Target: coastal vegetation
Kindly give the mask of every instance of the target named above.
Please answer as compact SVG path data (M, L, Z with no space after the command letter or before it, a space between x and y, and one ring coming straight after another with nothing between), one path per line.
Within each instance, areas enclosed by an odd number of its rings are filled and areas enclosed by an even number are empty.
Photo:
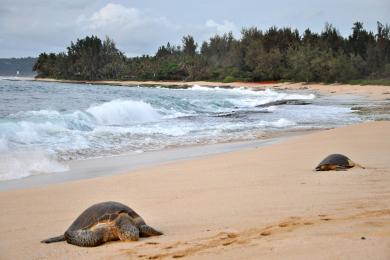
M350 36L344 37L331 24L326 24L322 32L317 33L307 29L301 34L297 29L272 27L265 31L260 30L255 27L242 29L240 38L236 39L232 33L221 35L216 35L199 45L192 36L188 35L182 38L182 44L178 46L168 43L160 47L154 55L145 55L138 57L127 57L116 47L114 42L109 38L102 40L95 36L78 39L68 47L66 52L58 53L41 53L32 69L37 72L38 77L62 79L83 80L178 80L182 81L199 80L231 82L238 81L274 81L283 80L309 82L390 82L390 26L377 22L377 31L374 33L366 30L361 22L354 22Z

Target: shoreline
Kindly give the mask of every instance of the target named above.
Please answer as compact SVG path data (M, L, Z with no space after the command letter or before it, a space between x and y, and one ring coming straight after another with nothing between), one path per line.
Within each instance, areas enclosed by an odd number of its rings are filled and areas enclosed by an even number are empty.
M70 169L64 172L40 174L28 176L24 178L0 181L0 193L13 190L26 189L44 187L49 185L96 178L107 176L119 175L127 172L156 166L174 162L185 161L215 155L267 146L287 140L296 137L325 130L326 129L290 130L269 133L264 137L251 140L239 140L213 144L205 144L170 147L165 148L161 150L149 151L139 153L133 152L131 153L76 160L66 161L65 164Z
M259 90L263 90L269 88L283 90L293 90L297 91L304 90L311 90L326 94L354 94L366 96L368 98L374 100L390 100L390 86L378 85L356 85L333 83L335 84L311 83L295 83L291 82L275 83L238 82L227 83L202 81L190 81L186 82L180 81L112 81L106 80L98 81L76 80L62 80L43 78L33 78L32 81L45 82L54 82L61 83L82 84L103 85L124 86L128 86L128 87L141 85L144 86L155 86L157 85L167 87L189 87L195 85L210 87L237 88L245 87L248 88L253 88Z
M206 152L205 156L212 154L216 154L227 151L231 151L263 144L264 143L272 142L273 139L277 140L287 138L292 135L303 135L312 132L319 131L322 129L286 129L278 131L276 130L251 140L232 140L216 144L185 145L177 147L167 147L161 150L155 151L147 151L140 154L132 154L128 155L124 154L118 155L114 155L100 158L84 160L64 161L70 166L70 170L63 172L32 175L25 178L1 181L0 184L0 192L8 190L36 187L56 183L66 182L76 180L93 178L102 176L119 174L128 171L173 161L190 159L195 158L197 154L196 150L207 149L211 148L213 152ZM130 160L135 166L127 166L124 160ZM212 82L192 82L207 86ZM89 163L92 165L98 164L100 167L95 167L81 166ZM308 91L307 87L302 88L298 88L297 91ZM217 83L214 82L215 86L221 84L225 87L229 84ZM182 156L179 151L183 151L189 155ZM154 159L153 156L162 157L166 159ZM356 108L358 112L366 106ZM187 84L187 82L175 82L178 84ZM43 81L54 81L51 78ZM361 111L370 114L372 111ZM258 83L254 83L254 87L258 87ZM244 85L238 85L234 87L244 87ZM108 163L100 163L106 159ZM165 84L172 84L172 82L165 82ZM112 83L104 81L105 84ZM90 175L88 171L94 172ZM239 84L248 84L246 83L236 83ZM69 83L67 80L63 83ZM387 109L384 106L382 110ZM83 83L89 84L87 81ZM141 162L136 161L141 159ZM300 85L293 85L296 87ZM77 81L75 83L81 83ZM104 84L99 82L98 84Z
M179 257L187 257L195 259L258 259L259 255L265 258L282 259L299 259L320 256L325 259L343 258L364 259L370 258L387 259L390 255L390 143L390 121L380 121L347 126L300 136L272 145L208 156L143 168L122 174L50 185L45 187L0 192L0 231L7 240L0 240L0 255L5 259L37 258L44 259L95 258L136 259L167 259ZM63 242L47 245L38 242L44 238L61 234L84 209L94 203L109 200L119 201L128 205L138 212L150 225L163 231L163 236L142 239L136 242L113 242L94 248L80 248ZM329 172L313 172L313 168L327 155L334 152L346 154L353 160L363 165L366 169L354 168L347 171Z

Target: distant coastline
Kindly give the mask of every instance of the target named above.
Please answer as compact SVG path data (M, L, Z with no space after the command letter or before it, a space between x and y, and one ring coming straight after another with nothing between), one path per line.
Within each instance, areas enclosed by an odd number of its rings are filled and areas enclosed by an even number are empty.
M37 58L31 57L25 57L23 58L0 58L0 77L14 77L18 76L23 77L32 77L36 76L36 74L32 69L37 60Z

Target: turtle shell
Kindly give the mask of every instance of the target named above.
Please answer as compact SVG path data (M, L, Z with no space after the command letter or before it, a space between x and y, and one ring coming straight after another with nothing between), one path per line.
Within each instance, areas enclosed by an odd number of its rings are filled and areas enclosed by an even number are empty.
M112 221L117 218L119 214L123 213L127 213L131 218L135 219L137 218L143 222L142 218L134 211L129 207L123 204L116 202L108 201L110 202L104 202L92 205L83 212L71 225L68 229L69 230L87 229L95 225L100 222L108 222Z
M326 165L334 165L347 168L354 166L350 164L351 160L346 156L341 154L331 154L321 161L317 167L316 168L317 171L321 170L321 166Z

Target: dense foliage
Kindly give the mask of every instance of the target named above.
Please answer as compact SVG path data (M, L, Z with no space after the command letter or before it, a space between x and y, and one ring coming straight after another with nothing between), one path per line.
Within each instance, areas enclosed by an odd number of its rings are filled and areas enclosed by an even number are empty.
M123 77L127 71L127 59L122 52L117 49L114 43L111 39L107 38L102 42L98 37L94 36L83 39L78 39L76 43L71 42L71 46L67 48L67 53L62 53L56 54L52 53L48 54L44 53L40 54L33 68L38 74L38 77L45 77L65 79L83 79L88 80L111 79L117 79Z
M51 54L42 53L33 67L40 77L68 79L100 80L107 79L121 80L125 79L140 80L205 80L229 82L238 80L243 81L255 81L286 80L312 82L342 82L360 79L390 79L390 26L378 22L376 34L364 30L362 22L355 22L352 28L352 35L343 38L338 31L331 25L327 24L321 33L315 33L308 29L302 34L290 28L280 28L272 27L264 32L254 27L242 30L240 39L235 39L232 34L216 35L199 46L191 35L183 37L182 46L174 46L169 43L159 48L154 56L145 55L141 57L127 58L115 46L114 42L108 38L102 41L95 36L79 39L67 49L67 53Z

